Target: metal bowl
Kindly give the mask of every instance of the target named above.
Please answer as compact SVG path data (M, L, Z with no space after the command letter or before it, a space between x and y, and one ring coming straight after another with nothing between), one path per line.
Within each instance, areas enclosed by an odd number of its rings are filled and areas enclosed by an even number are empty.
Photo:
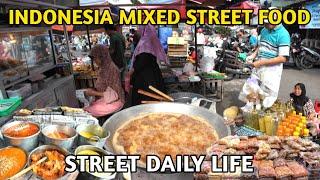
M74 154L77 155L78 155L78 153L84 150L91 150L96 152L102 155L108 155L113 154L100 148L92 145L82 145L84 146L80 146L76 149ZM91 173L87 172L83 173L80 173L78 177L79 179L94 180L101 180L99 179L108 180L115 179L117 174L116 172L113 173L109 176L108 177L100 178Z
M6 145L16 146L21 148L28 152L32 150L38 146L39 142L40 127L37 123L32 122L20 121L14 121L4 125L1 129L1 134ZM4 132L6 129L19 124L23 124L21 123L28 123L36 125L38 128L39 129L38 132L30 136L26 137L11 137L4 134Z
M20 170L20 171L24 169L25 168L26 168L28 160L29 159L26 159L26 161L24 165ZM6 146L8 147L0 148L0 150L2 150L7 148L11 148L15 146ZM18 149L20 149L25 153L26 157L28 156L28 154L24 149L20 148ZM16 148L17 148L17 147L16 146ZM13 176L14 176L14 175L13 174ZM9 179L10 179L10 178L9 177Z
M87 124L80 124L76 129L76 130L79 135L79 145L92 145L101 148L103 148L106 142L110 135L109 131L107 131L100 126L99 125ZM87 132L99 137L99 139L97 140L93 140L95 139L85 137L81 135L81 132Z
M71 149L76 143L76 142L78 135L75 129L67 126L57 125L49 125L42 129L42 133L44 138L44 143L48 145L54 145L58 146L67 150L71 150ZM69 136L69 138L63 139L58 139L49 137L48 134L53 132L58 132L63 133Z
M205 97L199 94L187 92L180 92L176 93L173 93L168 96L171 96L174 100L176 102L186 104L190 104L194 98L200 99L202 99L200 98L205 99Z
M70 153L66 150L57 146L53 145L43 145L39 147L30 152L29 156L28 157L28 166L32 165L31 164L31 156L36 153L40 153L48 150L56 150L66 156L68 156ZM65 174L59 178L57 179L65 179L68 174L66 171ZM41 179L41 177L37 175L37 174L32 171L33 174L39 178L37 179Z

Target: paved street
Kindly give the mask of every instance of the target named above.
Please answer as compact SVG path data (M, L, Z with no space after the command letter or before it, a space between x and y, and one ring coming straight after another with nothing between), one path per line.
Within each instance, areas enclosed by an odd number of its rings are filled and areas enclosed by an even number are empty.
M316 69L305 70L285 69L284 70L282 77L281 85L279 95L279 99L287 101L289 98L289 93L292 92L293 88L296 83L301 82L306 85L307 92L307 96L313 100L318 99L320 100L320 68L314 68ZM241 106L244 104L238 100L238 96L241 89L246 79L236 79L225 83L225 89L224 98L223 102L217 104L217 110L220 115L226 107L234 105Z

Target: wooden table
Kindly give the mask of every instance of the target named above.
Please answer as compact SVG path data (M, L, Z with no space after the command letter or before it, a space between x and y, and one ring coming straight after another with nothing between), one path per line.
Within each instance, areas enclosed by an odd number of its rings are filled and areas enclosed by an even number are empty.
M77 89L94 88L95 82L97 78L96 76L93 76L81 73L76 73L74 74L75 78L76 87Z
M224 90L224 80L222 79L209 78L201 77L202 92L203 96L204 96L209 99L213 99L217 102L219 102L223 100Z

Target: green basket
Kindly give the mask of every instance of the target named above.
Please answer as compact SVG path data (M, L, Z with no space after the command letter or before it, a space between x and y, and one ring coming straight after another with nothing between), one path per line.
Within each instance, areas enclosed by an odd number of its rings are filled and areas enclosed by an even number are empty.
M225 77L223 74L219 73L211 73L213 74L207 73L202 73L200 76L203 78L217 79L220 80L224 79Z
M11 115L17 108L21 105L22 101L20 97L13 97L15 98L4 99L0 100L0 117L3 117Z

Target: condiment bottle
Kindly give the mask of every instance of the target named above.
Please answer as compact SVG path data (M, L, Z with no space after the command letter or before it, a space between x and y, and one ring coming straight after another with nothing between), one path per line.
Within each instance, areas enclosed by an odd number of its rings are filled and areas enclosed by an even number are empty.
M266 134L271 136L273 132L273 124L272 120L273 121L272 117L270 113L267 113L264 120L265 120L265 124Z
M259 130L259 115L256 109L254 109L251 115L252 119L252 124L254 129Z
M262 110L259 114L259 128L261 132L265 133L266 132L265 119L265 114Z
M274 113L272 117L272 136L276 135L276 133L278 126L279 121L278 114L276 113Z
M246 125L250 127L252 127L252 122L251 113L249 112L245 112L244 117L245 121L245 125Z

